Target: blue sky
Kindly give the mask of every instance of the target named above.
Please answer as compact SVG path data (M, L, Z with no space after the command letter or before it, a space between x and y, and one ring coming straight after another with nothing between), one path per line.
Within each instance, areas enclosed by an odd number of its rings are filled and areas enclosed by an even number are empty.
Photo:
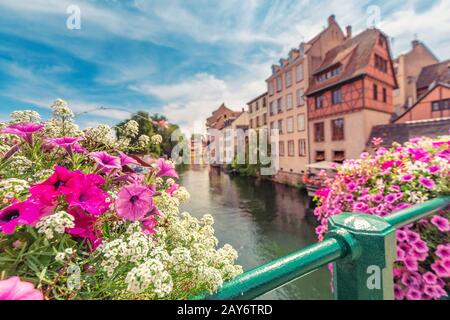
M362 31L372 16L366 12L370 6L378 6L381 14L377 26L394 38L393 48L396 55L408 50L415 33L442 60L450 58L450 0L383 1L355 0L338 1L324 0L181 0L177 1L113 0L82 1L70 0L0 0L0 121L6 119L13 109L35 109L45 117L49 117L49 107L55 98L66 99L73 109L80 114L77 119L83 128L100 122L115 123L137 110L163 113L173 122L178 123L187 129L200 125L213 109L223 102L235 109L243 108L246 102L266 90L264 80L270 73L270 65L286 55L290 48L298 46L301 41L306 41L322 30L329 15L334 14L342 28L351 23L355 33ZM81 30L70 30L65 26L69 14L65 11L69 5L77 5L81 11ZM125 110L94 111L83 115L85 111L94 110L101 106Z

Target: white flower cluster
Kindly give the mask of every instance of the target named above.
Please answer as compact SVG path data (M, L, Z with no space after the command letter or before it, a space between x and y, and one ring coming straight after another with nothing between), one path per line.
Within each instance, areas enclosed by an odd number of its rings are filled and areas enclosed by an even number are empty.
M9 178L9 179L0 180L0 197L2 197L4 203L7 203L21 195L23 195L27 194L30 187L28 182L24 180L20 179L13 178Z
M150 137L144 134L142 135L138 138L139 146L142 147L146 147L150 142Z
M44 132L46 136L55 137L69 136L76 137L83 137L84 135L82 130L80 130L79 126L73 122L69 119L63 120L59 118L52 118L45 123Z
M11 158L10 157L10 162L8 165L9 168L18 175L21 176L28 172L33 166L33 162L26 157L18 155L16 155Z
M158 134L156 134L151 137L151 143L157 145L161 144L163 140L162 136Z
M74 115L73 111L69 108L67 102L61 99L58 99L53 102L52 108L53 110L53 116L56 118L69 119L73 119Z
M124 282L128 285L127 290L133 293L140 293L150 289L158 298L162 298L168 295L172 292L173 286L172 278L165 268L164 264L160 261L156 259L149 259L131 270L127 275Z
M134 120L130 120L122 127L123 132L122 132L125 136L130 137L135 137L138 135L139 131L139 124Z
M181 202L183 202L187 201L190 197L190 195L186 188L181 186L175 191L173 195Z
M133 294L142 294L146 298L167 298L174 299L185 298L192 292L198 293L206 290L213 292L225 281L242 273L242 267L234 264L238 254L229 244L217 250L218 239L214 236L214 230L212 226L214 220L212 216L208 215L199 220L186 213L178 214L178 209L172 208L166 211L164 217L158 217L159 221L156 234L152 237L144 234L138 222L130 224L125 232L118 233L117 237L103 243L97 251L101 260L101 266L108 276L117 278L123 270L123 266L128 265L129 269L123 275L124 289L122 294L126 296L126 292ZM161 197L159 202L169 201L170 197ZM165 207L174 207L173 202L169 202Z
M94 142L103 144L107 146L112 146L115 142L115 141L111 127L105 124L100 124L93 128L87 128L84 132L85 138Z
M46 238L50 240L54 238L55 234L63 234L66 228L72 228L75 226L74 221L74 217L68 213L64 211L59 211L43 218L36 224L36 228L38 229L38 233L45 234Z
M19 110L21 111L16 111L12 112L10 116L11 120L10 122L13 123L28 123L30 122L37 123L41 121L41 117L39 113L35 111L31 110Z
M153 200L156 206L160 212L164 215L177 215L179 212L178 206L180 205L178 198L174 197L172 197L167 193L163 191L161 194L153 198Z
M63 262L74 253L74 250L71 248L67 248L62 252L58 252L55 257L55 260L59 262Z

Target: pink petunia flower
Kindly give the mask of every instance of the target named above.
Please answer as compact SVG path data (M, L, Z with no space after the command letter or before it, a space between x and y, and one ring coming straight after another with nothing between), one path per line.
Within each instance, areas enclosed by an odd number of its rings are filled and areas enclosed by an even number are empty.
M109 198L108 194L101 189L99 187L95 182L100 182L95 179L96 175L78 175L68 181L67 186L71 191L66 198L70 208L78 207L94 215L101 215L106 212L109 206L108 200Z
M51 143L62 148L66 150L66 151L70 156L73 153L75 145L82 147L78 145L78 142L82 140L82 138L78 137L63 137L61 138L54 138L49 140L50 142Z
M42 292L34 288L33 283L21 281L19 277L14 276L9 278L5 280L0 281L0 300L43 300L44 298Z
M404 182L410 182L414 180L414 176L410 174L405 174L407 175L403 175L401 178L401 181Z
M444 265L443 261L437 260L439 261L435 261L431 266L431 267L437 276L443 278L450 277L450 269L446 268L445 263Z
M407 299L410 300L421 300L421 296L422 296L420 291L416 289L412 288L410 288L407 293L406 296Z
M90 155L99 166L102 172L107 174L108 173L115 169L121 169L121 161L119 157L113 156L104 151L98 151L100 152L96 152L90 153Z
M138 165L138 162L134 159L131 157L130 157L124 153L119 151L119 156L121 164L121 166L125 166L129 164L134 164Z
M141 220L144 216L150 212L153 207L153 193L148 187L140 185L129 185L123 187L119 192L115 203L118 216L131 221L136 221Z
M419 183L423 186L428 189L434 189L435 187L435 182L431 179L422 176L420 177L419 178Z
M405 297L405 292L400 285L394 284L394 291L395 299L398 300L403 300Z
M9 126L5 128L0 131L2 133L13 134L18 136L24 138L24 140L30 144L34 143L33 142L32 135L40 131L44 128L44 124L30 123L21 123L17 124L14 124Z
M416 260L412 257L411 256L407 256L403 261L404 264L406 268L410 271L418 271L418 264L417 260Z
M431 223L437 227L441 232L446 232L450 231L450 224L447 218L437 215L431 219Z
M450 258L450 247L449 245L445 245L439 244L441 245L438 245L436 250L435 252L438 257L442 259L446 259Z
M72 235L80 238L87 239L90 243L93 250L94 250L100 245L102 240L101 237L102 232L97 227L97 218L87 213L83 210L79 208L74 208L68 212L74 217L74 228L67 229L67 232Z
M165 191L171 196L173 196L174 193L177 189L178 191L179 185L175 183L174 183Z
M41 183L31 186L30 191L31 195L40 199L44 202L48 204L53 204L56 198L61 195L70 193L70 189L66 187L67 182L78 174L80 172L73 172L65 168L60 166L56 166L54 172L48 179Z
M154 235L155 233L155 228L157 224L157 220L152 216L150 216L142 220L142 230L144 234L149 235Z
M430 166L428 169L428 172L431 174L435 174L439 172L440 171L440 167L436 165L432 165L434 166Z
M38 220L40 216L40 212L39 207L30 201L18 202L16 199L12 204L5 208L0 211L0 230L6 234L13 234L15 230L18 225L34 224Z
M431 272L429 271L422 275L424 282L430 285L435 285L437 282L437 276Z
M177 178L178 180L178 175L173 164L169 161L164 160L166 159L161 158L159 159L158 159L156 163L159 169L157 176L162 177L170 177Z

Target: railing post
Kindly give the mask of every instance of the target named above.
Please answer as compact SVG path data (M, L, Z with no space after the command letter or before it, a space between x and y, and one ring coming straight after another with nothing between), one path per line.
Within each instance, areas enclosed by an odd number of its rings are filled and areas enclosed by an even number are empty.
M364 214L356 214L345 213L331 217L329 224L329 230L328 237L333 237L345 244L348 253L344 258L340 259L333 263L333 281L335 298L339 300L390 300L394 299L393 283L393 265L396 255L396 249L395 228L389 224L381 217Z

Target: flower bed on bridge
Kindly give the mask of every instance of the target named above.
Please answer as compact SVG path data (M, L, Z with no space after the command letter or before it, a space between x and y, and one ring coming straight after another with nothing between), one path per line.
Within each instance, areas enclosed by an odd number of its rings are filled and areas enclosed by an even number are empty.
M81 131L73 121L73 114L64 101L58 99L53 106L53 117L44 123L34 111L19 111L12 114L10 122L0 125L0 299L182 299L206 291L213 292L225 281L241 273L243 268L234 264L238 253L229 245L218 248L218 239L214 236L213 219L209 214L198 220L187 213L180 213L178 206L190 196L185 189L176 183L177 175L173 163L164 159L155 159L152 164L144 168L132 157L123 152L129 149L131 138L137 138L137 124L134 120L126 124L119 140L114 138L110 127L103 125ZM160 143L160 136L149 139L137 139L144 149L148 143Z
M316 195L319 204L314 212L320 223L315 231L321 241L327 232L328 220L330 216L345 212L357 212L381 216L400 210L438 196L450 193L449 177L450 173L450 136L439 139L415 138L404 145L394 144L390 150L379 146L382 142L379 138L373 141L376 148L375 154L363 153L360 159L347 161L339 168L336 177L327 181L327 187L319 190ZM450 210L445 210L429 219L424 219L396 231L397 245L397 259L394 267L395 297L400 300L439 299L446 297L449 291L450 265Z

